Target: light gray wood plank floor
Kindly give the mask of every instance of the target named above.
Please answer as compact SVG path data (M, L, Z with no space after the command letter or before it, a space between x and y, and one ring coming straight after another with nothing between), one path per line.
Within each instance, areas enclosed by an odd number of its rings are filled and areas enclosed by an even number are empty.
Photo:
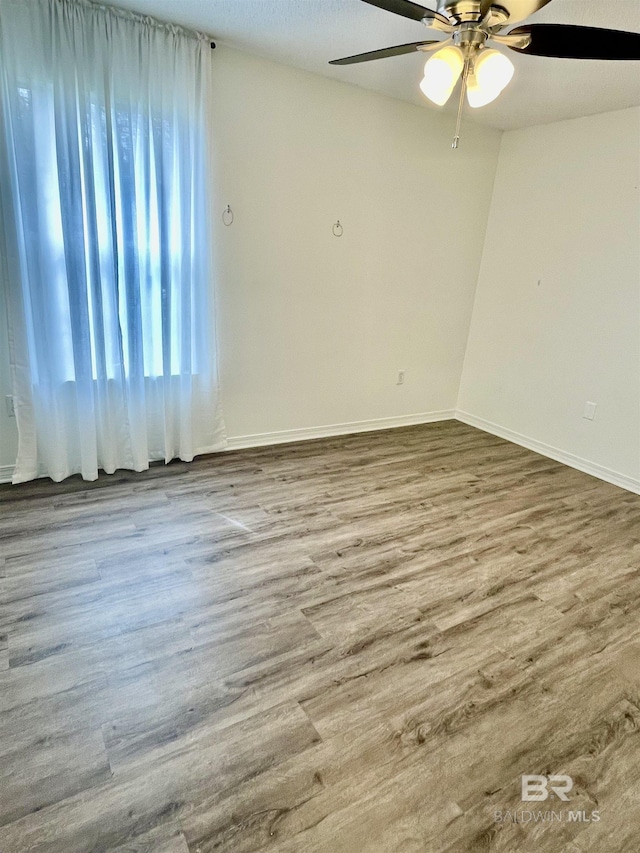
M0 853L461 853L465 851L638 853L640 840L640 498L460 423L446 423L236 452L83 482L78 479L0 488ZM575 783L569 801L521 802L521 774L569 774Z

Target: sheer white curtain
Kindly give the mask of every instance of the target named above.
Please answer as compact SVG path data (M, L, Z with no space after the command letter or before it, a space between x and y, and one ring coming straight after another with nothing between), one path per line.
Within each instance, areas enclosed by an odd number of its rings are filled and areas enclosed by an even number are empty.
M76 472L95 480L99 467L110 473L117 468L144 470L150 460L183 458L224 447L224 432L218 397L209 243L206 101L211 51L208 42L175 28L79 0L0 0L0 234L3 262L0 277L8 295L10 344L19 444L14 483L46 475L58 481Z

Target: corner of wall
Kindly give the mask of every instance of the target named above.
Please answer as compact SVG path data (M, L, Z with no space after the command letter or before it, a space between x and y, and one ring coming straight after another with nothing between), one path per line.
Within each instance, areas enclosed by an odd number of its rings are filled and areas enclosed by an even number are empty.
M456 398L456 411L460 410L461 402L461 396L467 362L467 358L469 349L469 341L473 324L473 320L477 305L479 285L485 257L488 236L494 205L496 186L501 160L506 131L501 131L500 140L491 189L489 205L485 225L483 240L483 247L477 271L472 309L469 318L466 334L465 350L460 374Z

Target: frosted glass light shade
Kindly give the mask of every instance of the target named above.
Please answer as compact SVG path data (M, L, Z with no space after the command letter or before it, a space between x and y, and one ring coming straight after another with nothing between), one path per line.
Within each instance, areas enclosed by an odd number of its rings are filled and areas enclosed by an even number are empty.
M448 46L440 50L429 59L425 65L425 76L420 84L420 88L425 96L437 105L442 106L447 102L452 93L464 67L464 57L462 51L456 46Z
M481 52L476 60L473 74L469 76L467 92L468 101L471 107L476 108L481 107L495 100L512 79L515 70L511 61L499 51L491 49L486 49Z

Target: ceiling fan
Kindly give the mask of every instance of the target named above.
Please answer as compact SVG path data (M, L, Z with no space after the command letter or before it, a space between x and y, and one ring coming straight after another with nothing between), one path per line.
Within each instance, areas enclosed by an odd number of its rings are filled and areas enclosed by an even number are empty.
M395 46L330 61L331 65L346 65L411 53L436 51L427 62L420 87L425 96L438 105L444 105L452 95L458 81L462 79L456 131L452 147L458 148L465 93L470 107L477 108L494 101L513 78L514 67L510 60L498 50L486 46L490 41L520 53L545 57L606 60L640 60L640 33L573 25L533 23L504 31L514 23L524 20L548 4L550 0L437 0L437 12L407 0L361 0L369 4L418 22L443 34L444 38Z

